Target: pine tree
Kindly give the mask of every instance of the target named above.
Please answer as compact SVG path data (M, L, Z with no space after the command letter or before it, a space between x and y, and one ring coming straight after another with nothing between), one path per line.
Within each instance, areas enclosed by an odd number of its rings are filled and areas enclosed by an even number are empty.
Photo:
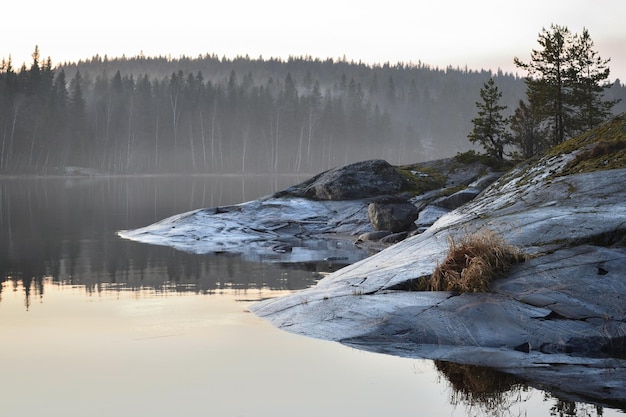
M612 85L607 81L610 71L608 64L611 59L603 60L593 48L594 44L590 37L588 30L584 28L582 34L576 37L576 41L572 48L572 80L574 80L572 94L574 103L577 108L576 127L579 132L590 130L602 123L610 116L613 107L620 100L603 100L604 90Z
M490 78L480 90L481 102L475 102L478 109L478 117L472 119L473 128L472 132L468 135L470 142L474 143L479 142L488 154L499 159L503 159L505 146L511 143L511 136L507 129L509 119L504 117L501 113L508 107L499 104L502 93L495 84L493 78Z
M82 77L78 69L74 76L70 81L69 87L68 120L70 127L69 156L71 163L82 165L88 162L87 160L88 146L86 134L86 106L82 90Z
M597 125L607 118L616 102L603 100L602 93L608 84L602 84L609 76L608 60L602 60L593 49L593 44L586 28L580 36L572 34L567 27L552 24L550 30L543 29L539 35L538 42L542 49L532 50L530 63L525 63L517 58L514 59L515 65L529 72L526 81L528 100L549 131L549 138L553 145L563 142L568 136L572 136Z
M72 79L71 79L69 87L69 93L70 115L77 118L84 118L85 112L85 102L82 91L82 77L79 70L77 71Z
M519 149L523 158L528 159L540 153L546 146L545 132L542 130L541 121L532 105L520 100L518 107L515 111L511 119L511 123L510 128L513 133L512 138L512 144Z
M561 143L565 138L568 129L571 125L570 120L572 116L570 87L572 83L571 77L572 73L570 52L573 41L573 36L567 27L555 25L551 25L550 31L543 29L539 35L538 42L542 50L532 50L530 63L526 64L515 57L514 61L515 65L528 71L528 76L526 80L528 100L545 122L549 125L551 143L556 144Z
M65 72L62 68L56 76L53 83L51 98L49 104L50 123L48 128L52 131L53 135L56 135L55 140L60 142L62 137L67 136L67 109L69 100L69 96L67 88L66 76Z

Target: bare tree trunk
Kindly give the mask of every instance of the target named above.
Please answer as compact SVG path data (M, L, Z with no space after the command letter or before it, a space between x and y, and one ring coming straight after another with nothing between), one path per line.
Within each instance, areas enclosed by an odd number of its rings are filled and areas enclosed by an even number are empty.
M241 173L244 174L245 172L246 150L246 147L248 139L249 133L249 129L247 126L243 133L243 137L242 156L242 164Z
M2 146L0 150L0 170L1 172L4 166L4 155L6 143L7 135L7 124L5 123L4 125L2 142Z
M159 142L159 103L157 99L156 109L155 126L155 158L154 162L155 166L155 170L158 170Z
M31 145L29 153L28 164L30 166L32 166L33 162L33 156L36 138L36 134L38 129L38 123L36 123L35 126L34 131L32 136Z
M312 114L313 112L311 108L309 110L309 115L308 134L307 155L307 166L310 167L310 162L311 144L312 140L313 120L313 116Z
M133 107L133 101L131 97L130 101L130 105L128 113L128 140L127 144L126 167L126 172L128 172L130 168L131 164L132 145L133 139L132 127Z
M11 160L13 150L15 134L16 126L19 112L20 104L19 100L16 100L16 103L14 105L11 130L9 141L9 146L7 152L6 166L8 167L9 160Z
M329 136L328 156L328 159L326 169L330 169L332 165L331 164L331 159L332 151L331 153L332 147L332 132Z
M190 147L192 164L192 168L195 173L196 170L195 152L193 129L192 122L190 119Z
M295 172L299 172L301 167L302 155L302 151L304 135L304 126L302 126L300 130L299 143L295 161L294 164L294 168Z
M222 139L221 129L219 129L218 132L218 141L217 146L218 144L219 160L219 166L222 170L224 167L223 155L222 142L223 142Z
M111 170L111 162L114 162L115 155L115 151L113 149L109 149L110 131L110 127L112 115L112 108L110 96L107 105L107 110L105 130L105 136L103 149L102 156L103 159L102 166L105 167L108 165L108 169ZM109 152L111 152L109 156L110 160L107 165L106 159Z
M276 130L275 141L276 139L275 146L275 151L273 168L273 172L277 172L278 170L279 154L279 142L280 134L279 123L280 119L279 117L279 113L277 110L276 119Z
M43 174L47 174L48 172L48 166L50 154L50 152L48 149L44 163L42 167L42 172Z
M178 111L178 94L174 95L170 94L170 101L172 113L173 129L174 150L176 153L177 147L177 136L179 116Z
M97 145L95 144L99 144L99 113L96 105L96 108L94 112L94 125L93 129L94 133L94 149L95 149ZM103 167L102 161L99 161L101 165L95 166L95 162L93 166L101 170L104 170L104 165ZM95 155L99 152L95 151L91 153L93 153L95 159ZM103 152L101 152L101 155L105 153L103 148Z
M206 141L203 123L203 117L202 112L200 112L199 117L200 121L201 137L202 141L203 159L203 164L204 172L208 171L207 170L207 164L206 145Z
M215 161L214 157L215 153L215 126L217 107L217 100L215 100L214 104L212 117L211 124L211 145L210 149L211 153L211 157L212 165L215 166Z

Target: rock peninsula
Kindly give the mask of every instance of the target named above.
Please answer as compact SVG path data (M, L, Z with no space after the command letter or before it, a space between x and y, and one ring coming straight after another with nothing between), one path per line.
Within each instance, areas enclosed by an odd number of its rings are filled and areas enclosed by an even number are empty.
M333 341L374 352L492 367L573 399L626 408L626 117L621 116L590 132L555 147L540 158L522 163L503 173L477 162L453 159L405 167L392 167L383 161L371 161L331 170L272 196L235 206L214 208L185 213L141 229L120 232L120 236L197 253L237 252L261 261L299 262L340 260L346 266L324 277L316 286L252 305L252 312L286 331ZM526 261L514 265L506 275L492 282L489 292L422 291L422 283L447 256L450 241L488 230L527 254ZM383 244L372 251L362 240L387 234L372 225L371 203L411 203L419 214L396 244Z
M299 334L335 341L360 349L408 357L428 358L466 364L489 366L520 377L533 384L575 398L626 408L626 168L626 118L619 117L599 129L560 145L542 158L519 165L500 178L472 200L441 217L425 231L325 277L315 287L253 305L252 311L282 329ZM449 238L476 233L486 229L496 232L508 243L524 250L530 259L514 266L508 275L494 281L489 292L464 293L416 291L420 281L428 277L447 254Z

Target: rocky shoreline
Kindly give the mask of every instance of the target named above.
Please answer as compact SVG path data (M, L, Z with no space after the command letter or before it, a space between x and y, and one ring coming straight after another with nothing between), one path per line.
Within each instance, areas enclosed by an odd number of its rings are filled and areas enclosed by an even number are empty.
M261 200L237 206L186 213L140 230L121 232L120 236L205 254L220 249L253 253L261 260L270 252L284 260L311 259L343 258L347 266L325 277L314 287L255 304L250 310L282 329L307 336L331 340L368 351L490 367L520 377L532 385L560 393L569 398L626 409L626 169L626 120L618 117L601 129L563 145L540 159L522 164L502 175L479 163L462 164L453 159L389 170L383 161L368 161L321 174L308 181ZM449 239L488 229L532 256L525 262L515 265L507 276L493 282L489 292L465 293L415 291L447 255ZM325 241L334 233L354 235L358 245L376 233L381 234L406 234L399 243L382 245L386 248L372 256L352 256L354 248L335 244L330 251L301 250L308 242ZM406 230L375 230L370 204L403 205L408 202L417 209L417 217ZM379 177L372 177L374 166L381 168ZM361 183L354 172L366 172Z
M410 174L402 175L397 168L382 160L365 161L329 170L309 180L263 198L236 205L202 209L180 214L139 229L119 231L118 235L124 238L154 244L168 246L184 251L198 254L217 253L237 254L253 261L268 261L288 263L311 262L328 262L346 265L351 264L410 236L424 231L440 217L474 197L502 174L479 162L460 164L452 158L403 168ZM414 179L420 188L416 194Z

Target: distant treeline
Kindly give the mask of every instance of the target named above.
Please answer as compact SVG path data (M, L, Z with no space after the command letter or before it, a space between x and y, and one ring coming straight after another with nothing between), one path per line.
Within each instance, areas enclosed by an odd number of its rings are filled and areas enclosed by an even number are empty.
M490 77L494 78L511 113L525 93L524 80L516 75L454 68L438 69L422 64L369 65L332 59L322 60L304 57L285 60L242 57L231 59L208 55L195 58L144 57L120 58L94 57L90 60L53 66L50 58L42 60L36 48L30 68L13 69L11 61L3 60L0 69L0 174L32 173L39 174L63 173L65 167L80 167L111 174L156 173L313 173L335 166L366 159L381 158L395 164L409 163L449 156L471 148L467 136L471 130L480 88ZM626 98L626 90L619 80L606 92L611 98ZM626 99L614 111L623 113Z

